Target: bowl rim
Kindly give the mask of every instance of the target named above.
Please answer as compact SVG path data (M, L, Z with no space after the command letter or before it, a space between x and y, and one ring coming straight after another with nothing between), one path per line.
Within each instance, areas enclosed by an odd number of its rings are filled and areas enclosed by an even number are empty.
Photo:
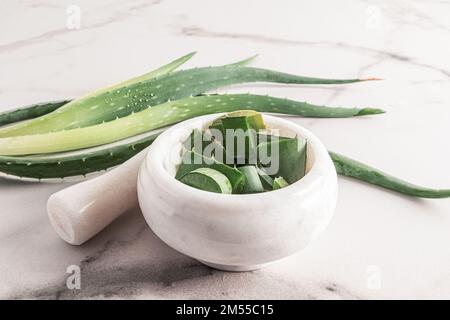
M144 172L152 175L154 180L159 182L160 185L171 190L177 194L186 195L199 201L204 201L209 200L217 203L224 202L233 201L237 199L246 199L265 200L270 197L294 194L306 189L317 180L330 165L332 166L332 161L326 149L323 144L315 135L305 128L291 121L278 117L262 113L264 119L272 125L270 126L286 129L302 137L306 138L308 145L311 145L314 159L311 168L303 178L286 187L279 189L266 192L247 194L224 194L211 192L202 190L186 185L178 180L168 172L164 165L164 161L167 153L171 151L167 140L172 139L172 135L179 131L178 136L182 134L184 129L197 124L203 125L216 119L226 113L217 113L196 117L179 123L170 128L157 137L150 147L143 163L147 170L141 170L140 179Z

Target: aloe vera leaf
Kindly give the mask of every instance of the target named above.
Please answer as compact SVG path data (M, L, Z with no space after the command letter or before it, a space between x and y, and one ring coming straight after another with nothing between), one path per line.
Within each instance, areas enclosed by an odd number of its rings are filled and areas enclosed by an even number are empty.
M230 64L230 66L244 66L248 65L255 60L258 56L258 54L256 54L252 56L243 60L239 61L235 63Z
M260 179L263 186L266 191L273 190L273 185L274 179L267 174L264 170L264 169L257 166L256 165L256 169Z
M221 112L229 112L241 109L243 105L255 111L308 116L333 117L344 117L357 116L362 111L368 113L368 109L322 107L296 101L265 96L242 94L238 95L204 96L181 99L176 101L171 101L119 119L97 125L87 127L49 133L12 137L0 138L0 155L21 155L70 151L105 144L123 139L152 130L156 129L198 116ZM372 114L383 113L378 109L369 109Z
M21 178L40 179L53 179L57 178L62 179L67 177L80 176L84 176L91 173L104 170L119 165L150 145L163 130L154 130L138 137L134 137L118 143L80 150L80 151L18 157L4 156L0 156L0 172Z
M159 133L154 133L147 137L133 142L125 143L112 147L109 145L102 146L99 151L82 150L73 155L70 153L43 155L26 157L12 157L0 156L0 171L14 176L39 179L60 178L83 175L98 171L105 170L111 167L118 165L127 160L152 143ZM387 174L377 169L335 152L329 151L331 157L333 161L338 174L362 181L409 196L428 198L445 198L450 197L450 189L436 189L415 185L408 182ZM264 185L264 178L260 174L261 180ZM113 152L114 157L111 157L111 152Z
M217 193L230 194L232 193L232 187L230 182L226 176L220 172L216 170L209 168L199 168L193 171L192 171L180 178L181 182L190 186L204 191L208 191Z
M0 113L0 126L17 122L36 118L54 111L60 107L72 101L74 99L64 99L66 100L49 101L36 103L31 105L10 110ZM174 61L158 69L153 71L153 76L159 76L172 71L183 63L187 62L196 52L193 52ZM138 82L144 80L149 75L147 74L131 79L113 86L115 88L132 84L134 82ZM232 64L238 66L244 66L250 63L255 59L257 55Z
M238 167L238 170L242 172L244 174L245 178L245 183L243 187L242 193L248 194L251 193L256 193L263 192L265 191L260 179L257 171L255 166L248 165L250 166L244 166Z
M213 158L206 157L202 155L192 151L188 151L182 156L182 161L178 168L176 173L175 178L179 180L185 175L192 171L202 167L208 167L216 170L227 176L232 186L233 193L240 193L245 182L245 178L241 172L235 168L224 164L220 162Z
M358 161L337 153L329 151L330 156L333 161L338 174L359 180L367 182L371 184L410 196L426 198L446 198L450 197L450 189L439 189L429 188L413 184L388 174L380 170Z
M167 74L173 71L183 64L190 60L197 52L194 51L175 60L163 66L148 73L142 75L114 85L93 92L89 95L94 95L116 89L121 88L133 84L162 76ZM226 66L245 66L251 63L258 56L256 55L250 57L231 64L223 65Z
M145 81L165 75L170 73L189 60L197 53L194 51L172 61L171 62L156 69L140 76L136 77L130 79L95 91L77 100L89 98L109 91L117 89L134 84Z
M210 90L234 84L250 82L270 82L291 84L342 83L362 81L358 79L342 80L335 80L312 78L288 74L270 70L238 66L220 66L214 67L198 68L178 71L153 79L136 83L120 89L105 92L80 100L73 101L53 112L38 118L14 125L7 128L0 129L0 137L4 137L52 132L89 126L114 120L162 103L169 101L197 95ZM250 105L239 108L252 109Z
M273 190L275 190L283 188L289 185L289 183L282 177L278 177L274 179L272 187L273 187Z
M272 140L268 142L263 142L258 145L258 158L266 168L267 172L274 176L282 176L287 182L291 184L300 179L305 175L306 161L306 152L307 144L305 139L297 138L283 139L281 140L272 138ZM263 157L268 156L268 159Z
M171 62L145 74L107 87L96 90L80 98L51 102L46 102L40 103L12 111L8 111L0 114L0 125L7 124L23 120L28 120L44 116L51 114L50 117L55 114L61 112L60 107L65 106L66 108L70 108L74 105L81 105L86 101L90 101L90 99L114 90L123 88L137 83L144 82L153 78L162 76L171 72L192 58L196 52L192 52L188 54L176 59ZM36 122L28 121L4 129L0 129L0 135L9 136L20 135L20 131L36 124ZM237 63L245 64L247 59ZM2 123L2 118L9 122ZM40 118L39 121L43 121L47 118ZM60 110L57 112L53 111Z
M9 124L20 121L36 118L54 111L72 100L56 100L58 101L53 101L38 103L8 111L2 112L0 114L0 126Z
M37 103L10 111L0 113L0 126L20 121L32 119L48 114L73 101L81 101L93 96L104 93L108 91L127 86L139 82L143 81L166 74L174 70L182 64L188 61L195 53L195 51L175 60L170 63L143 75L98 90L78 99L70 99ZM246 63L247 59L237 63Z
M153 79L170 73L189 60L196 54L196 52L192 52L188 54L174 60L169 63L149 72L142 75L102 88L93 91L82 97L75 99L70 103L74 104L78 104L83 102L89 99L105 93L107 93L113 90L119 89L135 84Z

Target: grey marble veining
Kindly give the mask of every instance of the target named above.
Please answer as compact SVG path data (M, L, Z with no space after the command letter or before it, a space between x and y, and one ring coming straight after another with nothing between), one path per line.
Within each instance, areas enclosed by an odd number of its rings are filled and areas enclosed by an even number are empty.
M67 28L68 8L74 1L41 0L37 1L0 1L0 25L3 31L0 35L0 111L34 102L77 96L96 88L142 73L190 51L197 50L198 54L186 67L226 63L259 53L255 65L305 75L329 77L377 76L386 80L342 86L282 86L262 84L235 86L217 91L268 93L272 95L334 106L372 106L387 109L386 115L356 119L314 119L288 118L312 130L329 148L360 159L413 182L436 187L448 187L450 154L446 137L450 136L450 63L450 2L441 0L385 1L362 0L301 2L297 1L194 1L156 0L76 1L81 13L80 29ZM450 252L447 247L450 240L450 201L413 199L341 178L338 205L334 219L324 235L301 253L258 271L242 273L228 273L214 270L178 253L159 240L147 226L138 208L122 217L85 245L76 247L64 243L52 229L47 218L45 206L49 195L70 183L27 183L0 179L0 298L74 299L104 298L167 299L175 298L262 299L279 298L308 299L450 298ZM70 274L65 271L73 264L81 270L81 289L68 289L66 282Z
M127 223L133 227L132 237L125 239L114 239L114 234L109 234L110 239L98 244L93 252L85 256L79 261L82 277L82 290L68 290L66 286L66 275L55 279L50 283L24 290L14 290L5 297L10 298L67 299L96 298L183 298L196 299L205 298L203 288L209 287L210 293L207 298L222 299L227 299L239 297L244 299L271 298L317 299L321 297L355 299L360 298L346 289L331 281L323 281L309 288L300 282L293 282L287 277L280 277L274 272L260 271L240 273L230 273L218 271L205 266L194 260L179 254L165 245L148 229L139 212L134 212L118 221L117 225ZM147 254L135 260L129 261L126 252L146 252ZM157 257L152 257L152 251L147 248L152 248L158 251ZM234 283L245 283L245 286L236 287ZM124 254L117 254L118 250Z

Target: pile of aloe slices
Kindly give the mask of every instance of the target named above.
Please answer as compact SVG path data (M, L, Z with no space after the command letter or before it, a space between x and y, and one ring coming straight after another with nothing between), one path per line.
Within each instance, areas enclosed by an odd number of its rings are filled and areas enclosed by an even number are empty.
M202 131L194 129L188 138L183 144L183 151L182 160L176 172L176 179L187 185L201 190L226 194L245 194L265 192L282 188L299 180L306 174L306 152L307 144L305 139L298 137L289 137L279 136L275 129L268 129L260 113L252 110L242 110L229 113L216 119L207 129Z

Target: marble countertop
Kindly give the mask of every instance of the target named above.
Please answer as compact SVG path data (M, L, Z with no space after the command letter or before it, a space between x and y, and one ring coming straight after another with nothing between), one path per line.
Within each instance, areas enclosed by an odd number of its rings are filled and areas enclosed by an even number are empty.
M344 86L288 87L269 85L245 85L221 90L227 92L257 92L335 106L371 106L384 108L389 112L382 116L347 119L323 119L289 118L313 131L329 148L362 160L413 182L436 187L450 187L450 148L446 137L450 137L450 2L437 0L385 1L229 1L120 0L82 1L39 0L17 1L7 0L0 3L0 109L4 110L34 102L78 96L90 90L134 76L193 50L199 51L189 66L227 63L260 53L255 65L293 73L326 77L378 76L386 80ZM166 246L147 227L139 209L127 213L92 240L81 246L71 246L59 239L47 220L46 207L47 196L71 183L30 183L0 179L0 298L214 298L223 299L284 298L307 299L450 298L450 200L426 200L412 199L340 177L338 205L331 225L317 241L300 253L259 271L244 273L227 273L210 269ZM69 290L66 284L71 264L81 269L81 289Z

